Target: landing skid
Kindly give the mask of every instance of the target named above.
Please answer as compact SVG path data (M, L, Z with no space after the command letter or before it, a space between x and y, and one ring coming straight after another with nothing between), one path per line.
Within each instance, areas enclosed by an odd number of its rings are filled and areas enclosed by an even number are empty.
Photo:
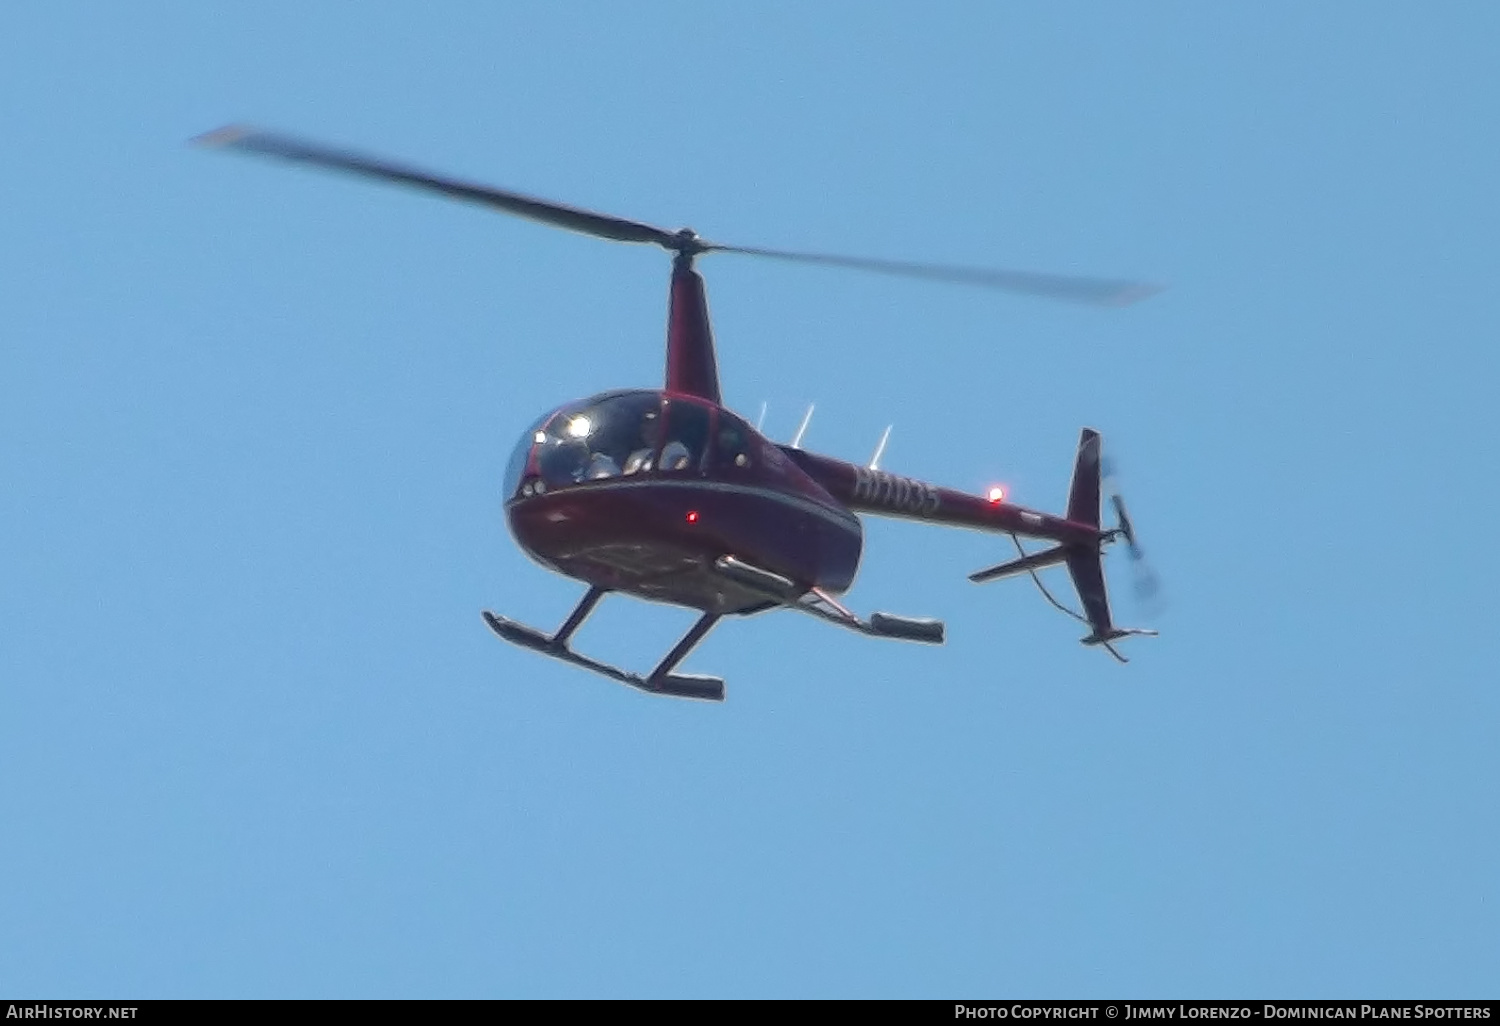
M851 630L871 636L931 644L944 644L945 624L937 619L904 617L881 612L874 612L867 621L862 619L819 589L812 589L791 607Z
M716 568L721 574L783 606L805 612L846 628L871 636L941 645L944 641L944 623L935 619L903 617L877 611L866 621L842 605L821 589L814 588L804 592L788 579L729 556L716 560Z
M705 613L649 675L643 677L576 653L568 647L568 641L604 595L606 590L592 587L559 630L550 636L531 627L497 615L487 610L482 613L484 621L497 636L512 643L589 670L646 693L709 701L724 701L725 683L719 678L670 672L701 640L720 618L719 614Z
M561 627L551 635L486 610L481 613L486 625L503 640L593 672L646 693L709 701L724 701L725 683L721 678L672 672L723 615L705 612L650 674L642 676L579 654L568 647L572 637L607 592L602 588L592 586ZM902 617L877 611L867 621L848 610L820 588L804 591L790 580L727 555L716 561L716 569L726 578L766 598L766 605L744 610L751 612L772 606L795 609L869 636L941 645L944 640L944 624L939 620Z

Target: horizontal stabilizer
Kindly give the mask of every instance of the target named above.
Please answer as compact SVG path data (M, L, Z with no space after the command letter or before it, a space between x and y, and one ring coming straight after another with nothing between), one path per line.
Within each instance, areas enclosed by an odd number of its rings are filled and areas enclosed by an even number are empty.
M1066 546L1059 546L981 570L969 575L971 582L981 583L1030 572L1064 562L1069 555Z

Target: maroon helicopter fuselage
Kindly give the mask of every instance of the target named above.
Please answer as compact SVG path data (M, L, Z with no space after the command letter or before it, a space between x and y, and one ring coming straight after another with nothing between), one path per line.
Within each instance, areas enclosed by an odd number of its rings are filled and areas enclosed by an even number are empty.
M715 565L725 555L789 580L800 591L844 592L854 582L862 550L861 512L1097 546L1101 534L1096 526L937 486L771 442L721 403L702 279L686 260L674 267L669 315L667 389L610 392L563 406L538 420L516 447L506 478L506 510L511 531L524 551L543 566L602 589L716 613L751 612L769 607L766 594L723 575Z
M1099 540L1096 527L770 442L733 412L703 399L665 391L640 390L607 393L561 407L539 420L517 446L506 481L506 513L520 547L543 566L602 589L721 614L752 612L769 607L766 594L723 575L716 563L726 555L791 581L799 591L843 592L853 584L862 552L861 512L1088 544Z
M606 393L554 411L520 443L507 484L507 513L512 533L526 552L543 566L607 590L724 614L766 608L766 596L729 580L714 567L718 558L729 555L794 582L802 592L815 587L836 594L852 585L863 549L861 521L784 452L728 410L698 398L659 390Z

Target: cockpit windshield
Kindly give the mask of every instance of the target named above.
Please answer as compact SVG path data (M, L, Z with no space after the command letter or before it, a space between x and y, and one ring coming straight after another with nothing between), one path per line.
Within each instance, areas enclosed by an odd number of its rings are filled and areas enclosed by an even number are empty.
M538 471L548 487L559 487L649 470L661 441L661 399L657 393L628 393L609 396L560 410L549 423L536 450Z
M544 491L611 478L650 474L676 475L700 473L709 465L714 407L691 399L643 391L606 394L566 406L536 423L520 441L507 476L507 495L514 495L528 473L540 478L536 489Z

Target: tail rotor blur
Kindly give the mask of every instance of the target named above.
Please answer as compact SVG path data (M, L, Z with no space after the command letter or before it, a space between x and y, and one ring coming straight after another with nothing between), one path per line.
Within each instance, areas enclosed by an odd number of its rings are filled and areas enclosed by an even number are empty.
M1104 462L1104 486L1115 513L1117 524L1115 530L1118 537L1124 540L1131 565L1132 584L1137 603L1152 612L1159 612L1162 604L1162 587L1160 578L1146 558L1118 485L1118 479L1113 461L1106 458Z

